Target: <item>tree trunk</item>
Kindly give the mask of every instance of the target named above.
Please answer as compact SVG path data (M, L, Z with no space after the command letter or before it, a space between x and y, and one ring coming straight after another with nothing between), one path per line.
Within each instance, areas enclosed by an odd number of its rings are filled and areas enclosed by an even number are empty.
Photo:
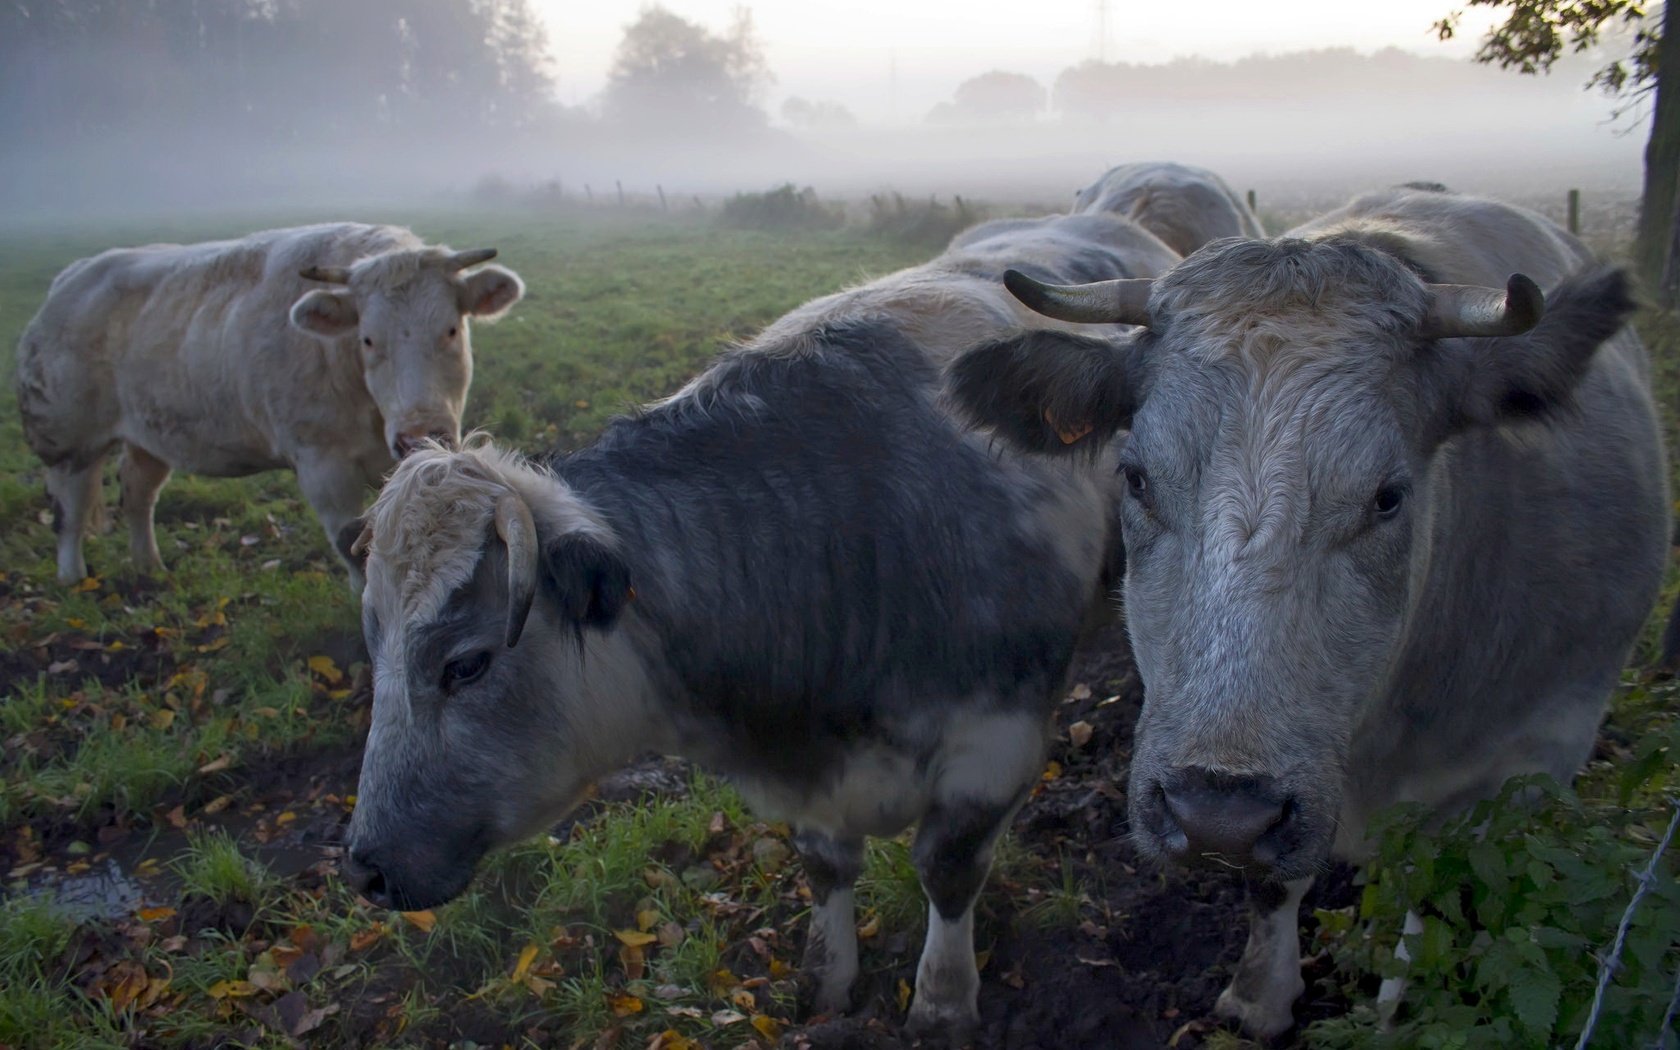
M1647 288L1668 308L1680 308L1671 285L1665 287L1665 276L1680 263L1671 263L1671 244L1675 236L1677 185L1680 180L1680 20L1676 0L1670 0L1664 5L1652 126L1645 154L1645 178L1635 256L1636 267Z

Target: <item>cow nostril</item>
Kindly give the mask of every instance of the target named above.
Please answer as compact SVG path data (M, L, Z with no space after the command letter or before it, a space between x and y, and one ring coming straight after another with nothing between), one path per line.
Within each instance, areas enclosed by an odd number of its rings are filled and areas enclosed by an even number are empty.
M358 893L379 906L388 907L390 898L385 875L375 860L366 852L353 849L346 856L342 868L342 873L346 880Z
M1213 856L1235 863L1275 861L1276 850L1265 848L1260 840L1276 827L1288 821L1295 811L1292 799L1283 796L1272 777L1232 776L1201 769L1183 769L1175 771L1161 786L1167 816L1179 834L1167 834L1169 848L1185 857Z

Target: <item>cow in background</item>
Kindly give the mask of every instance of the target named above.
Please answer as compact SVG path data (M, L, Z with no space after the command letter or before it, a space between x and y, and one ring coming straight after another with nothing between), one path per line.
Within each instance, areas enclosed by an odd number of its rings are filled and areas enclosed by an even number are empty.
M302 493L360 585L341 533L357 519L365 494L400 458L426 438L457 440L473 364L468 319L496 320L524 295L518 275L497 265L467 270L494 257L494 249L459 252L428 246L403 227L340 223L254 233L240 240L116 249L73 263L58 275L19 344L16 385L26 441L46 465L47 489L56 506L58 579L69 583L84 578L83 531L100 513L102 464L121 447L121 505L135 565L144 572L162 569L152 521L157 495L173 470L228 478L283 468L295 470Z

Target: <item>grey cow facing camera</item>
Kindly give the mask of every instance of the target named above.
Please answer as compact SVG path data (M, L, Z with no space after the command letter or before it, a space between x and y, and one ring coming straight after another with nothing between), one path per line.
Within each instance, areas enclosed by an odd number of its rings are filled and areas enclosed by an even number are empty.
M1143 853L1178 860L1214 859L1249 870L1257 888L1250 942L1216 1009L1263 1037L1287 1030L1301 989L1296 906L1328 856L1361 857L1368 817L1389 804L1414 800L1448 813L1495 794L1508 777L1540 771L1566 782L1589 754L1603 709L1659 588L1669 541L1666 477L1645 352L1626 322L1634 307L1626 280L1549 221L1522 209L1442 192L1405 188L1370 194L1275 241L1229 239L1208 245L1163 277L1056 288L1013 274L1010 286L1034 307L1060 320L1143 325L1126 343L1041 331L990 343L959 359L949 375L955 398L972 418L1028 450L1062 452L1061 434L1090 430L1089 443L1129 430L1122 461L1127 620L1145 690L1128 790L1132 827Z

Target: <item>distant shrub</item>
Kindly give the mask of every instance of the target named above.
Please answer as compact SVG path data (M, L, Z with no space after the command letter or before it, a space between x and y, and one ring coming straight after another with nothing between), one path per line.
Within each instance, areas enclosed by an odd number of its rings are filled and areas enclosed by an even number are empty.
M908 200L900 193L871 195L868 228L872 233L913 243L942 247L955 235L987 217L985 211L956 196L949 206L932 197L926 200Z
M1488 1048L1572 1046L1586 1026L1604 961L1673 813L1674 760L1680 752L1680 728L1670 720L1634 743L1614 785L1598 785L1615 799L1578 798L1545 777L1514 778L1500 795L1432 830L1422 806L1401 807L1379 820L1380 854L1368 869L1358 922L1349 912L1319 914L1340 973L1353 979L1356 1009L1347 1017L1317 1023L1306 1031L1306 1044L1321 1050L1362 1050L1375 1047ZM1670 843L1632 916L1588 1046L1673 1048L1676 1033L1662 1031L1675 994L1680 955L1680 843ZM1405 999L1391 1028L1384 1028L1370 995L1376 976L1406 976ZM1408 908L1422 917L1423 932L1407 936L1410 964L1395 960L1394 951Z
M723 204L719 222L733 228L767 230L813 229L832 229L844 224L843 209L822 204L813 188L796 189L792 183L787 183L766 192L736 194Z

